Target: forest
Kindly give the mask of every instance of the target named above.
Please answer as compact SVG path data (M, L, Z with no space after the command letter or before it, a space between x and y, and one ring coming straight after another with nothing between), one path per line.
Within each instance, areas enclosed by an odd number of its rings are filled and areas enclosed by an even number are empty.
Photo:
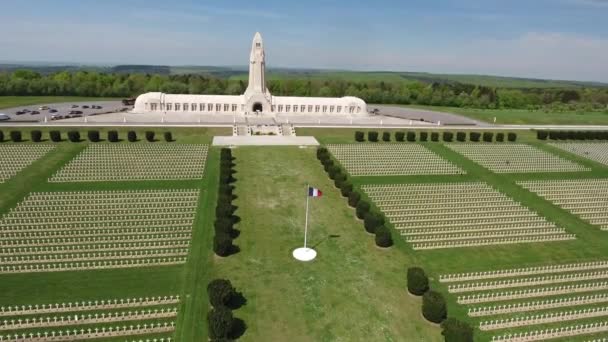
M509 88L493 87L449 81L441 82L427 82L416 80L357 80L303 77L276 78L268 80L268 88L273 95L282 96L314 96L327 97L358 96L368 103L385 104L425 105L487 109L517 109L563 111L599 111L608 112L608 87L538 88ZM24 69L0 73L0 96L79 96L102 97L134 97L142 93L157 91L168 93L214 94L238 95L243 93L247 85L246 80L215 77L210 75L192 74L173 75L137 73L108 73L93 71L65 71L43 74L31 70Z

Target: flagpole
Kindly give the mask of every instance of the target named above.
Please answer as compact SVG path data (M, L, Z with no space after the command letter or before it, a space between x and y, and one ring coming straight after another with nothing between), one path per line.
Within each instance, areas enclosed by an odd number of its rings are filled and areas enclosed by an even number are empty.
M306 189L306 205L305 224L305 229L304 244L304 248L307 248L307 229L308 223L309 203L309 193L310 189L309 184L307 184Z

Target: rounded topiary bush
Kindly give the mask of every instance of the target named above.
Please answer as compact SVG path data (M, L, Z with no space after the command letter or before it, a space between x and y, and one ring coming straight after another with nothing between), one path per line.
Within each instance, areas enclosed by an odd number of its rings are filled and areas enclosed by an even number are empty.
M411 131L408 131L407 134L407 141L410 142L415 142L416 140L416 136L415 132Z
M0 131L0 142L3 142L4 140L4 135L3 131Z
M439 133L437 132L432 132L431 135L431 141L434 142L438 142L439 140Z
M422 268L418 267L410 267L407 271L407 282L408 292L414 295L420 296L427 292L429 288L429 281L427 276Z
M451 132L443 132L443 141L447 142L451 142L453 139L454 134Z
M232 238L229 233L223 232L216 232L214 237L214 241L213 248L216 255L224 257L230 255L233 249Z
M39 130L34 130L30 132L31 138L31 140L34 142L41 142L42 140L42 132Z
M457 132L456 135L456 140L460 142L462 142L466 141L466 133L464 132Z
M495 138L496 142L504 142L504 133L500 132L498 134L497 132Z
M507 140L510 142L514 142L517 140L517 136L516 133L510 132L507 135Z
M348 196L348 203L351 207L355 208L359 202L361 198L361 196L358 192L354 191L352 191Z
M470 132L469 135L469 140L473 142L479 142L480 140L481 134L478 132Z
M378 132L374 131L370 131L369 133L368 131L368 141L373 142L377 142L378 140Z
M425 318L429 321L435 323L441 323L446 319L447 315L447 308L445 300L442 294L438 292L434 291L428 291L423 295L422 308L422 313Z
M466 323L453 318L448 318L441 324L442 330L442 335L444 336L445 342L474 342L474 330L470 325Z
M148 142L154 142L155 140L155 133L152 131L146 131L145 133L145 137Z
M375 242L378 247L387 248L393 245L392 235L391 234L390 229L385 226L382 225L377 227L375 233Z
M208 313L207 318L209 338L212 340L224 339L228 338L233 328L234 322L234 318L231 310L223 306L215 307Z
M354 137L355 137L355 141L360 142L361 142L365 141L364 132L360 131L356 131Z
M548 132L543 130L539 130L538 132L537 130L537 139L542 140L546 140L548 137Z
M21 142L22 140L22 136L21 131L11 131L10 134L11 140L14 142Z
M231 300L235 294L235 290L230 281L225 279L215 279L210 282L207 287L207 291L209 299L210 304L214 307L226 306Z
M345 181L341 184L340 189L341 195L344 197L349 197L351 193L353 190L353 185L349 181Z
M69 131L68 134L68 140L71 142L80 142L80 133L77 131Z
M119 141L118 132L114 130L108 132L108 141L113 142L117 142Z
M376 230L376 229L381 223L381 221L379 220L377 215L371 212L367 212L364 216L364 225L365 229L368 233L375 234Z
M357 218L362 219L364 219L366 213L367 215L368 211L369 213L370 207L369 203L368 203L363 200L361 200L357 203L356 208L356 214Z
M171 142L173 141L173 137L171 132L165 132L164 134L164 138L166 142Z
M428 133L426 132L420 132L420 141L422 142L426 142L428 139Z
M100 135L99 131L93 130L87 132L88 140L92 142L99 142L100 140Z
M385 142L389 142L391 140L391 136L390 132L383 132L382 136L382 140Z
M396 132L395 135L395 140L399 142L403 142L405 138L405 133L400 131L401 132Z
M53 142L61 142L61 140L62 140L60 131L52 130L54 131L50 131L49 134L50 140Z
M483 135L483 141L486 142L492 142L493 140L493 133L491 132L484 132Z
M137 140L137 135L135 131L128 131L127 136L127 140L130 142L136 142Z

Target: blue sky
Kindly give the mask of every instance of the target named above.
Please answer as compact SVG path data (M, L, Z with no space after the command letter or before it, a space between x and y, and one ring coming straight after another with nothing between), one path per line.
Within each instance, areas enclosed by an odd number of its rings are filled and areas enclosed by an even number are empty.
M0 5L0 61L44 61L94 64L240 65L246 65L251 39L257 30L264 36L268 67L334 68L360 70L383 70L483 74L560 79L608 81L608 0L432 0L422 1L394 0L354 1L343 0L259 1L227 0L223 1L97 0L5 0Z

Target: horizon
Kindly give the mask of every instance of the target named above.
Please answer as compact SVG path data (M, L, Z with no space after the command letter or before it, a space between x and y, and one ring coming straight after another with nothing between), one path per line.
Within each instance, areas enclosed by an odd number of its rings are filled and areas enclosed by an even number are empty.
M40 63L95 66L134 65L200 66L229 67L246 66L251 39L256 31L261 32L265 42L269 69L303 69L363 72L409 72L439 74L492 76L533 79L608 83L608 71L602 58L608 54L608 26L603 19L608 12L608 0L539 0L532 3L516 0L507 5L476 0L458 1L447 0L415 5L392 0L383 0L373 6L366 4L351 4L344 10L346 2L338 0L330 3L320 0L313 1L309 4L282 4L276 1L267 1L254 8L241 0L202 5L192 1L177 1L169 6L157 0L147 1L138 0L97 2L66 0L36 4L30 0L5 5L0 17L0 27L11 34L0 36L0 44L5 47L3 59L12 64ZM49 18L62 21L61 25L49 24Z

